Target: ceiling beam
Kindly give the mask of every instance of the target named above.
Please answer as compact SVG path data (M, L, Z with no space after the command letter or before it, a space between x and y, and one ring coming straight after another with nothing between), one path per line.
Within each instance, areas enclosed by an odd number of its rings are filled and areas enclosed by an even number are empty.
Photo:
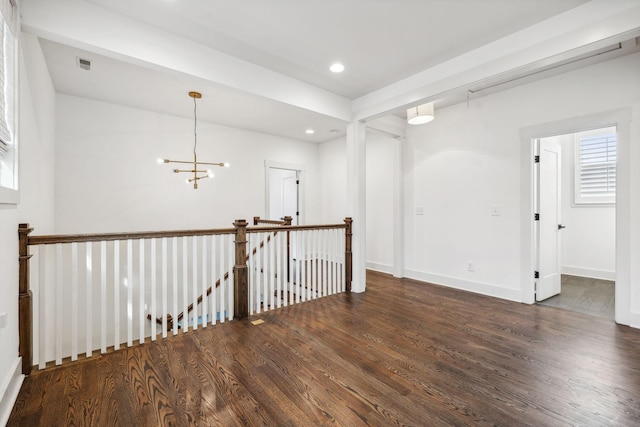
M351 120L351 100L276 72L169 33L80 0L22 0L22 29L37 36L57 42L149 68L201 78L217 84L311 111L348 122Z
M406 107L466 92L467 88L492 77L509 74L521 68L556 55L575 50L584 50L600 48L609 43L621 42L631 37L636 37L640 30L640 3L636 0L593 0L585 4L472 51L430 68L354 100L353 105L354 120L365 120L383 116Z

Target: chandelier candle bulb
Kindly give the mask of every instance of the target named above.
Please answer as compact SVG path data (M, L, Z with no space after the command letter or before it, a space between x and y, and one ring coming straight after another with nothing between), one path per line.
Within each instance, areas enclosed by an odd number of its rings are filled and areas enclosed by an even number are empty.
M180 173L184 172L193 174L193 177L186 180L188 184L193 183L193 188L198 190L198 180L206 178L213 178L215 174L210 170L206 170L198 169L198 166L204 165L208 165L224 167L229 167L230 163L216 162L199 162L197 159L197 106L196 99L202 98L202 96L199 92L191 91L188 95L194 99L194 134L193 157L193 161L180 161L160 158L156 160L159 164L164 163L176 163L192 165L192 169L185 170L177 169L173 169L173 173Z

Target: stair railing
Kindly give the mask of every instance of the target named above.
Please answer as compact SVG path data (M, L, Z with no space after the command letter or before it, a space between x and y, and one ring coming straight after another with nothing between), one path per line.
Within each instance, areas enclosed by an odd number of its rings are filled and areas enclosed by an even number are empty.
M30 374L34 361L40 369L117 350L122 346L131 346L233 319L241 319L260 312L351 289L351 221L348 217L343 224L310 226L272 225L249 227L245 220L235 220L233 228L223 229L128 233L59 235L34 236L28 223L19 225L19 287L20 351L23 373Z

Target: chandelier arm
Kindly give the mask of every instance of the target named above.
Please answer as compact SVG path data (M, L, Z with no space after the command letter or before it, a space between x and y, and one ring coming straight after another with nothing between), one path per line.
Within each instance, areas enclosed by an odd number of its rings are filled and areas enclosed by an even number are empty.
M197 164L202 165L210 165L224 167L225 165L225 163L221 162L214 163L206 162L202 162L198 161Z
M182 161L170 160L166 160L165 163L173 163L188 164L192 164L195 162L191 161ZM199 161L198 163L200 163Z

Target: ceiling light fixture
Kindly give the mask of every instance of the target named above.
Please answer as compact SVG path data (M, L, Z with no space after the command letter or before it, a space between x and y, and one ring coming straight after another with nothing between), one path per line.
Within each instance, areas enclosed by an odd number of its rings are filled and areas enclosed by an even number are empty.
M304 133L309 134L313 134L316 132L312 129L308 129L304 131L306 132Z
M424 124L429 122L434 119L434 106L432 102L430 103L424 104L407 109L407 120L409 124L414 125Z
M335 73L339 73L343 72L345 68L343 64L339 63L335 63L330 66L330 71L334 72Z
M214 176L213 172L209 169L205 170L198 169L199 166L206 165L225 167L230 167L230 163L222 163L198 162L197 159L197 110L196 99L200 99L202 96L199 92L191 91L188 95L194 99L194 138L193 161L179 161L167 159L158 159L157 162L161 164L164 163L173 163L188 164L192 165L192 169L173 169L173 173L180 173L184 172L193 174L193 178L189 178L185 181L189 184L193 183L193 188L198 190L198 180L206 178L213 178Z

